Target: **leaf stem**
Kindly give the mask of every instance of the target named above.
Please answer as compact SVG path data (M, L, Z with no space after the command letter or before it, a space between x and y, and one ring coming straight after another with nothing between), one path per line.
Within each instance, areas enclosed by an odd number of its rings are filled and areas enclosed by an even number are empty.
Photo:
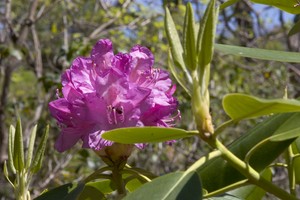
M280 188L265 179L255 170L249 165L248 165L227 149L218 139L214 138L213 138L209 141L209 144L215 147L222 152L222 155L224 159L234 167L247 178L248 178L249 182L254 184L260 187L269 193L272 194L281 199L285 199L296 200L297 198Z

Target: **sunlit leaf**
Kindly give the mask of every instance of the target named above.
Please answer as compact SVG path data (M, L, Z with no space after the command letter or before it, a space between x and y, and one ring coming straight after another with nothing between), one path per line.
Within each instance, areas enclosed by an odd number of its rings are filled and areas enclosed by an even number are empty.
M235 154L238 157L243 160L251 148L252 149L258 143L274 135L281 134L280 129L284 131L283 128L288 121L289 126L286 128L293 129L298 129L300 122L300 113L287 113L283 114L273 115L261 123L255 126L250 130L245 133L239 138L233 142L228 146L229 150ZM245 179L246 178L221 157L216 151L216 155L211 157L204 157L190 167L198 172L202 182L203 188L207 190L209 193L237 182ZM256 170L260 172L272 163L294 140L294 139L277 142L268 141L264 145L257 149L251 157L249 164Z
M238 2L239 1L241 0L229 0L225 2L220 5L220 10L222 10Z
M236 94L229 94L224 97L223 102L223 106L226 113L234 120L238 120L258 117L260 116L278 113L295 112L300 111L300 101L295 100L291 99L278 99L268 100L257 98L253 96L242 94L234 93Z
M151 200L155 199L166 200L182 199L197 200L202 200L202 193L201 184L200 180L198 176L193 170L188 173L178 172L172 173L159 177L155 179L151 182L145 184L136 190L132 193L128 194L123 200Z
M193 10L191 3L188 3L186 7L186 13L184 27L183 38L184 54L185 62L187 66L190 70L192 70L196 69L197 65L197 61L196 42L196 34L194 17Z
M215 32L217 20L218 10L216 10L215 5L215 0L211 0L208 5L204 14L203 18L201 19L199 32L197 40L197 44L198 60L200 67L201 70L208 65L211 61L213 53L214 48Z
M263 4L271 6L274 6L284 11L294 14L299 14L300 12L300 11L297 0L250 0L255 3Z
M174 140L195 135L196 133L183 130L183 129L172 128L152 127L134 127L130 128L124 128L114 129L106 132L101 135L102 138L116 142L125 144L140 143L162 142L172 140Z
M176 30L174 22L170 13L169 9L166 6L165 11L165 27L166 33L171 49L172 56L174 60L175 65L179 67L186 73L188 73L187 69L184 63L183 54L183 49L177 30Z
M227 54L239 56L252 58L265 60L278 61L283 62L300 63L300 53L272 50L263 49L255 48L244 47L229 45L219 44L215 44L215 49L225 54Z

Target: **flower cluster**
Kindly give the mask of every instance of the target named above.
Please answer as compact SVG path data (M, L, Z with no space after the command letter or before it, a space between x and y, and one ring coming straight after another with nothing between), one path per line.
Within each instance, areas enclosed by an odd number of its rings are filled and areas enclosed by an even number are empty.
M62 97L49 103L49 107L51 114L58 122L61 127L61 134L56 142L55 147L58 151L62 152L70 148L80 140L83 141L82 147L97 150L102 149L107 146L111 146L114 143L101 138L101 134L108 130L124 127L131 127L154 126L169 127L174 125L180 114L177 109L178 103L175 97L172 96L176 88L172 83L167 71L161 69L153 68L154 60L153 54L145 47L137 45L133 47L129 53L119 53L114 55L111 41L107 39L102 39L97 42L93 48L90 57L79 57L74 60L70 68L66 70L62 77ZM143 148L144 144L136 144L137 147Z

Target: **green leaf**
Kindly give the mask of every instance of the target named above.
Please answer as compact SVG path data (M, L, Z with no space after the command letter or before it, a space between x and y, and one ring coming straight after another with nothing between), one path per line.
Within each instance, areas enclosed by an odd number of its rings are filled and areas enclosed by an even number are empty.
M14 166L17 171L22 171L24 168L24 155L23 140L22 127L20 118L18 118L16 126L15 136L14 143L14 149L13 154Z
M187 172L189 173L177 172L168 174L155 179L151 182L145 184L136 190L132 193L128 194L123 200L151 200L155 199L166 200L182 199L197 200L202 200L202 192L200 180L198 176L194 171Z
M189 84L192 84L192 80L190 74L187 69L184 62L183 53L183 48L179 38L179 36L175 27L175 25L169 10L166 6L165 11L165 27L166 33L171 49L172 56L174 60L174 64L178 67L181 68L185 75Z
M28 169L29 169L32 159L32 157L34 146L36 135L37 129L37 125L35 125L32 130L31 133L29 142L29 146L28 148L26 161L25 168Z
M235 93L237 94L230 94L226 95L223 99L223 106L225 111L233 120L237 120L253 118L271 114L280 113L295 112L300 111L300 101L295 100L291 99L279 99L267 100L254 97L249 95L241 94Z
M31 168L31 172L33 173L37 173L41 167L42 165L43 158L45 150L48 137L49 130L49 126L48 124L43 135L40 143L37 149L34 159L33 159L34 161Z
M126 188L129 192L133 192L134 191L143 185L143 183L138 179L136 178L131 180L126 184Z
M84 188L84 184L83 183L75 184L71 183L67 183L67 184L60 186L48 191L43 193L34 200L52 200L57 199L68 200L72 200L76 199Z
M123 128L115 129L105 132L100 136L104 139L109 140L120 143L126 144L141 143L162 142L172 140L174 140L195 135L197 133L191 132L189 132L182 129L173 128L151 127L134 127L130 128Z
M225 54L227 54L239 56L252 58L266 60L274 61L287 62L296 63L300 63L300 54L295 52L291 52L272 50L262 49L256 48L252 48L236 46L220 44L215 44L215 49Z
M189 2L187 5L185 16L184 31L183 37L184 55L186 66L191 70L195 70L197 66L197 61L196 42L195 24L193 10L191 3Z
M15 127L12 125L11 124L9 129L8 146L8 160L9 166L13 173L16 174L16 169L15 169L13 156L14 154L14 148L15 132Z
M300 32L300 20L298 20L291 29L288 34L288 36L291 36Z
M174 63L185 71L187 71L187 70L184 63L183 54L183 47L182 47L178 33L175 27L175 25L169 10L166 6L165 11L165 27L166 33L169 43L171 47L171 51L174 61Z
M294 14L299 14L300 12L299 6L297 6L297 0L251 0L252 2L262 4L273 6L274 6L284 11Z
M187 93L190 97L191 95L191 89L189 89L189 86L185 80L184 77L183 73L177 70L172 60L172 56L170 51L169 49L168 64L169 68L171 72L176 80L182 87Z
M233 190L227 193L229 194L244 200L262 199L265 196L266 192L261 188L257 186L253 185L247 185L249 186L244 186L237 189ZM270 168L268 168L262 173L262 177L263 177L267 180L271 181L272 179L272 172Z
M280 132L282 133L271 137L270 140L271 141L277 142L282 141L288 140L296 138L300 136L300 126L299 128L291 130L288 130L284 132Z
M83 190L85 186L85 184L84 183L80 183L76 186L78 187L76 187L69 192L64 198L64 200L73 200L78 199L78 198Z
M287 113L283 114L273 115L261 123L255 126L250 130L232 143L228 148L233 153L243 161L248 152L258 143L272 136L281 133L277 130L284 130L283 128L285 123L289 122L289 129L298 129L300 122L300 113ZM211 157L209 156L205 156L189 168L197 171L202 181L203 188L207 190L209 193L224 187L228 186L245 179L245 177L241 174L227 162L223 158L216 150L216 155ZM278 142L269 141L255 151L252 155L249 164L256 170L260 172L270 165L280 154L284 152L289 145L295 140L293 139L284 141Z
M80 195L79 194L78 200L96 200L96 199L98 200L105 199L105 196L101 191L94 187L89 185L85 185L84 189L83 190Z
M210 0L203 17L200 23L200 27L197 40L197 44L198 60L200 67L201 71L204 68L211 62L213 54L214 48L214 43L215 35L217 20L218 10L216 10L215 5L215 0Z
M99 180L101 181L91 182L87 183L86 186L92 187L104 194L108 194L114 191L115 189L116 188L112 188L112 184L111 180Z
M207 200L243 200L239 198L229 194L223 194L215 197L205 198Z
M300 184L300 169L299 171L300 167L300 138L297 138L293 144L292 145L292 150L295 156L294 155L293 162L293 167L295 175L295 180L296 184Z
M222 10L238 2L240 0L229 0L225 2L220 5L220 10Z

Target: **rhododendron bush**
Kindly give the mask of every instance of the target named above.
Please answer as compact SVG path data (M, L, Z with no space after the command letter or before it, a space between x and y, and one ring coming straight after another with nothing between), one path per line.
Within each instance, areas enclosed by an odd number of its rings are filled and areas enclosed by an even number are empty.
M252 58L285 62L300 62L299 53L263 50L220 44L215 44L215 35L219 9L224 9L237 1L227 1L219 6L215 0L210 0L200 22L199 29L196 25L192 5L187 3L183 33L178 33L174 21L167 7L165 11L165 29L169 45L168 70L157 68L151 51L142 45L134 45L129 52L114 54L112 40L103 38L96 42L88 56L81 56L74 59L69 68L65 70L61 77L62 88L57 89L57 98L49 102L49 110L61 130L54 146L58 152L64 153L78 143L84 148L94 153L106 164L91 174L86 174L84 179L63 185L43 192L37 199L161 199L262 199L267 194L279 199L298 199L297 186L300 182L300 141L300 102L295 99L289 99L287 94L281 99L264 99L247 94L235 93L228 94L223 97L222 106L229 119L218 126L215 122L210 107L210 72L214 51ZM127 164L128 159L133 151L143 151L149 143L163 142L164 146L171 145L187 137L197 137L210 147L211 152L200 158L184 171L177 171L157 177L150 172ZM17 199L30 199L30 178L41 168L45 145L48 134L48 127L34 155L34 146L36 127L32 130L29 147L24 157L21 123L19 119L16 127L11 126L9 133L9 158L4 167L5 175L14 188ZM182 117L178 107L180 103L176 97L176 87L181 87L190 100L195 124L195 130L186 130L176 127ZM265 116L262 120L233 141L229 146L224 145L219 138L226 128L239 125L241 121ZM272 170L274 166L284 167L288 171L289 191L272 182ZM298 5L291 3L276 4L268 1L254 1L275 6L288 12L296 12ZM8 175L8 167L18 177L13 182ZM285 152L285 160L279 162L277 158Z

